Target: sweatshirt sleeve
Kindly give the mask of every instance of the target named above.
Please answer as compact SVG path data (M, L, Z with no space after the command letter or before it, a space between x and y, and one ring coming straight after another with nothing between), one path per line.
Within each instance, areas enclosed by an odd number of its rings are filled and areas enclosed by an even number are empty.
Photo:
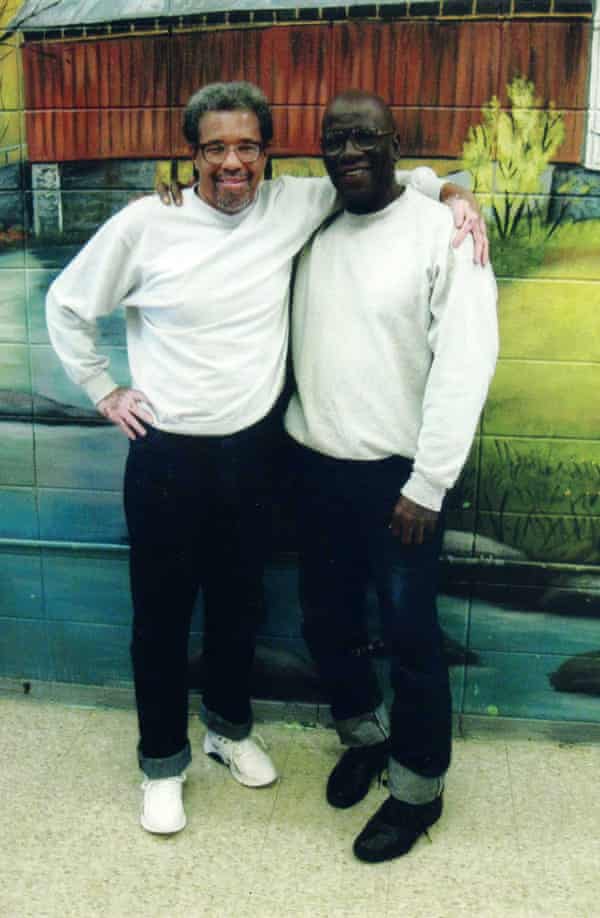
M55 280L50 287L46 299L46 319L51 342L70 378L84 389L95 405L118 386L109 372L109 359L96 350L96 319L114 312L136 282L136 270L132 254L132 243L123 229L122 212L106 222Z
M420 505L439 511L446 492L455 482L467 458L494 371L498 352L498 335L496 309L497 291L494 275L489 264L486 268L473 264L472 240L467 239L460 249L454 249L448 244L446 256L432 269L430 302L431 322L428 336L433 358L424 393L422 425L420 429L412 474L401 493Z
M396 170L396 177L398 182L404 185L409 185L415 190L434 200L439 202L441 189L444 183L436 174L433 170L428 167L423 166L408 170Z

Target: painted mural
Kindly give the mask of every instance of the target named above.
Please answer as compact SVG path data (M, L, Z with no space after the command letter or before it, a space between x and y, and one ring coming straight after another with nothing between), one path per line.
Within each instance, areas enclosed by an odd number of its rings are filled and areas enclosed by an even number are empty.
M181 108L194 88L214 79L248 79L260 84L274 106L273 173L322 174L318 145L320 117L327 99L340 89L356 86L380 93L393 106L408 165L426 164L474 189L485 209L500 292L501 358L471 458L449 500L442 612L456 710L464 714L600 722L600 73L600 8L589 0L396 0L367 7L312 0L287 6L284 0L111 2L0 2L0 414L0 677L111 685L129 682L126 535L120 492L126 439L97 415L80 390L68 381L49 344L43 313L44 292L58 271L107 217L164 178L189 179L190 167L179 125ZM295 583L293 523L282 506L267 587L269 612L261 640L255 694L318 701L319 692L300 638ZM101 323L99 337L122 383L128 375L122 315ZM193 679L201 683L201 605L193 631Z

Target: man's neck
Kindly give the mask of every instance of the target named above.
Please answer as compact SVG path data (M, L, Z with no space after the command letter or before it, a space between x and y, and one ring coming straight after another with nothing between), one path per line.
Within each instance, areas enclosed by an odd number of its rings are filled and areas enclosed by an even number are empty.
M405 190L405 186L394 182L386 191L382 196L370 202L363 207L358 204L344 204L344 208L349 212L358 215L365 215L378 212L388 207L391 203L402 195Z

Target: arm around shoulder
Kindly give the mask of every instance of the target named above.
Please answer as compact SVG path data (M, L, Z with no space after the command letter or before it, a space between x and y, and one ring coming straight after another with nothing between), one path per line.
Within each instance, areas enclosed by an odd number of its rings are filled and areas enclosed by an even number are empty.
M410 185L414 190L418 191L433 200L439 201L443 184L443 182L430 167L421 166L410 170L396 170L396 177L399 183L406 185Z

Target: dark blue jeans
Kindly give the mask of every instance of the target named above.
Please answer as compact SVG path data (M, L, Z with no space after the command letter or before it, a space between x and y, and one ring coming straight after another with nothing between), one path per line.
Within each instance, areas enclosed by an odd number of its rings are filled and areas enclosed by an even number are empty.
M391 755L403 768L426 779L442 777L449 765L451 750L451 700L447 665L444 658L436 604L438 564L442 535L441 524L434 538L423 545L403 546L388 528L393 510L413 463L399 456L378 461L336 460L294 444L292 448L296 470L300 543L300 585L304 635L319 670L340 733L339 724L371 716L382 706L382 694L369 654L364 652L369 642L366 618L366 590L373 583L378 597L383 640L389 657L393 699L390 715Z
M130 574L134 613L131 648L140 734L139 760L148 777L166 777L180 772L189 762L188 723L188 644L192 610L201 587L204 601L204 668L203 713L206 724L236 740L245 737L251 729L250 682L256 632L264 611L263 574L270 509L270 487L273 456L280 428L278 411L252 427L230 436L199 437L166 433L148 426L146 437L132 441L126 466L124 500L131 545Z

